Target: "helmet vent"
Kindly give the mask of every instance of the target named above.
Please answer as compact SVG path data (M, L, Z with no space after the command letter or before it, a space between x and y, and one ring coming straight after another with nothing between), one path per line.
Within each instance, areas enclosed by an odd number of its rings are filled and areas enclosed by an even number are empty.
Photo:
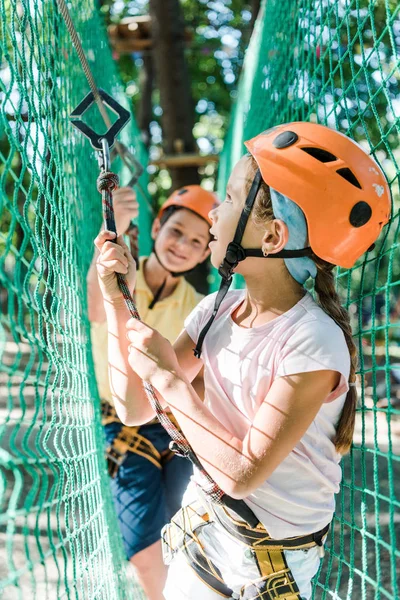
M288 147L292 145L298 140L298 136L295 132L289 131L285 131L281 133L273 140L273 146L278 149L283 149Z
M360 184L359 182L352 171L348 168L342 168L337 170L337 173L346 180L357 188L362 189Z
M184 188L180 190L177 195L180 196L188 192L189 191L185 188Z
M303 147L302 150L316 159L321 162L324 163L332 162L337 160L337 157L335 156L331 153L327 151L320 148L312 147Z
M366 224L370 219L372 215L372 210L368 203L360 201L354 205L351 211L350 215L349 220L352 226L356 228L360 227Z

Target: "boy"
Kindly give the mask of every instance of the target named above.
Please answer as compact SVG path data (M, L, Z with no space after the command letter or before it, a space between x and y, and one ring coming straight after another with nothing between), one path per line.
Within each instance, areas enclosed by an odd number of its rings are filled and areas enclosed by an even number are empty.
M113 494L127 557L135 566L139 580L149 600L163 600L162 592L166 577L166 569L162 560L160 531L180 507L181 499L192 471L190 462L173 454L169 449L170 438L156 419L141 427L124 427L115 414L108 376L107 333L106 317L96 271L96 254L88 275L88 294L89 318L92 323L92 341L97 381L102 403L103 422L107 444L107 456ZM199 186L193 185L175 191L163 206L153 224L151 234L154 241L153 250L149 257L140 258L135 294L138 311L144 321L157 329L173 343L183 328L184 320L202 297L182 276L204 261L209 253L208 244L210 240L208 214L217 204L216 197ZM134 192L129 188L121 188L114 193L114 209L118 235L126 232L132 219L137 216L138 208Z

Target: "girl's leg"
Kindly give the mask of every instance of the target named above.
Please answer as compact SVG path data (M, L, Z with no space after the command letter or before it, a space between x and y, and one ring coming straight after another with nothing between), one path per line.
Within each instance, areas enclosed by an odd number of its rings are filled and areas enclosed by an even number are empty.
M312 587L311 580L316 574L319 568L321 559L320 558L318 548L314 547L307 551L286 551L285 556L288 566L291 570L291 571L299 589L301 598L304 600L309 600L312 595Z
M203 582L199 578L188 564L184 556L179 552L174 558L169 568L166 584L164 590L164 596L165 600L221 600L225 597L212 590Z

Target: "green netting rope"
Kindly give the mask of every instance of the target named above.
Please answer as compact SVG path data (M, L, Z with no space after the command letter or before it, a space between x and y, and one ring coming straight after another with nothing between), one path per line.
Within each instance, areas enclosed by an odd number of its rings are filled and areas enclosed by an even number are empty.
M220 166L219 191L222 198L231 168L245 151L243 141L276 124L297 120L310 120L326 124L352 136L374 155L387 174L394 200L393 216L390 224L375 250L350 271L340 270L336 281L344 303L350 310L360 355L361 398L353 449L343 462L343 484L337 500L337 510L324 564L314 584L314 598L357 599L398 599L400 595L400 534L399 529L400 487L400 286L399 217L400 117L400 6L397 0L267 0L263 5L246 58L238 95Z
M85 281L93 250L93 239L101 224L101 200L96 189L98 166L92 149L83 136L74 131L67 117L89 89L55 1L0 0L0 359L0 476L0 590L5 598L82 598L101 599L142 598L141 592L127 573L103 458L103 434L89 341ZM73 17L96 82L122 103L126 103L95 1L83 0L74 8ZM139 221L141 252L148 252L150 214L144 196L147 178L143 174L138 192L141 208ZM141 163L146 165L146 152L141 144L134 120L120 140L133 149ZM130 179L130 174L116 158L112 168L120 173L122 185ZM99 131L105 130L97 110L88 116Z

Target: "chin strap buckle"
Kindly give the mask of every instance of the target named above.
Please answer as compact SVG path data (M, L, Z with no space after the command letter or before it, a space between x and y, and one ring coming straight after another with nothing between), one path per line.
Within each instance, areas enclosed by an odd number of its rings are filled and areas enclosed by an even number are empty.
M245 260L246 256L245 251L240 244L234 242L230 242L227 248L225 257L218 270L218 271L222 278L229 279L232 275L234 270L240 261Z

